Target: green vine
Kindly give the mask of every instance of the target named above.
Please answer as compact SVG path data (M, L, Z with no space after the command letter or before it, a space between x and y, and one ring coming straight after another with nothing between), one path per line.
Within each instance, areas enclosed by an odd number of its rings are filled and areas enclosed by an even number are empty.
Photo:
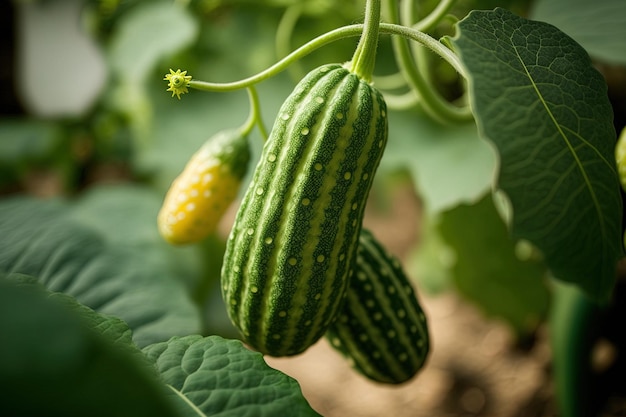
M431 82L425 75L424 69L421 70L415 63L410 46L405 39L396 36L392 41L397 61L400 71L408 82L411 89L415 91L419 99L419 103L427 113L436 119L442 122L452 121L459 122L471 121L473 116L469 107L458 107L445 100L433 87ZM390 20L395 23L400 23L397 0L388 0L388 12ZM437 23L445 15L441 12L447 10L447 7L440 10L435 9L429 16L428 25L423 26L431 27ZM412 33L424 33L417 29L403 25L399 25L399 30L405 32L401 37L410 38ZM454 0L445 2L448 8ZM461 70L459 73L463 74Z
M381 7L381 0L367 0L364 23L344 26L318 36L285 56L273 65L254 75L237 81L220 83L195 80L188 76L185 71L171 71L165 78L169 83L168 90L178 97L188 92L189 88L203 91L218 92L226 92L251 87L284 71L304 57L322 47L334 42L356 36L361 36L352 59L346 65L360 77L369 82L372 82L378 41L381 34L393 36L392 42L400 72L391 76L376 77L377 84L382 90L404 87L408 87L410 91L400 94L393 94L384 90L386 100L391 108L406 109L419 105L435 119L444 122L467 122L473 117L469 106L458 106L445 100L430 82L422 51L428 50L441 58L454 68L462 77L467 78L464 69L457 56L448 47L425 32L431 29L444 19L456 0L444 0L423 19L415 24L411 23L413 10L402 12L407 15L400 19L397 0L389 0L387 13L391 23L380 23ZM283 17L283 30L290 29L299 13L298 9L288 10ZM419 46L414 54L408 41L416 42ZM416 63L416 57L421 59Z
M354 24L333 30L317 37L295 50L290 54L268 68L252 76L233 82L220 83L200 81L191 79L187 85L187 87L202 91L217 92L224 92L233 91L257 84L276 75L284 70L293 63L320 48L338 40L362 35L364 24ZM441 43L427 34L414 29L395 24L381 23L379 29L381 34L397 35L418 42L445 60L460 74L465 77L465 71L459 59L454 53Z
M415 29L424 32L428 32L434 29L447 15L450 10L458 0L441 0L433 10L426 16L412 26ZM403 14L409 22L402 21L403 24L410 27L413 22L409 23L412 19L412 10L409 12L403 13ZM411 5L411 2L404 2L408 5ZM391 0L390 2L396 1L395 0Z
M282 16L277 27L275 37L275 46L277 55L281 58L289 55L291 48L291 39L296 25L302 14L304 7L304 3L297 3L287 7ZM295 79L300 79L306 74L305 70L302 68L299 62L294 62L292 66L289 68L291 76Z
M255 125L258 126L259 130L264 141L266 141L268 137L267 129L266 129L261 116L261 108L257 92L255 86L248 86L247 89L250 105L250 112L248 118L244 123L240 129L242 135L248 135L254 127Z

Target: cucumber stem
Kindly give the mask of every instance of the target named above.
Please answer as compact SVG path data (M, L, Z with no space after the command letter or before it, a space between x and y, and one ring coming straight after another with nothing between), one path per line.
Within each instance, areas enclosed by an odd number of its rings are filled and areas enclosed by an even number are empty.
M381 0L367 0L365 11L365 16L363 32L356 49L350 64L349 70L354 73L360 78L367 82L371 82L375 65L379 31L381 8Z

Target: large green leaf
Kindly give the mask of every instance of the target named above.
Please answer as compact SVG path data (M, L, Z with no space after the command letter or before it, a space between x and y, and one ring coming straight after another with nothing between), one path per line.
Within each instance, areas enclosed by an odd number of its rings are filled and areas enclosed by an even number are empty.
M51 294L35 283L30 283L22 277L14 275L0 278L0 375L1 397L0 414L8 416L48 416L52 417L107 416L172 416L177 415L164 393L165 388L141 351L130 341L128 325L118 319L97 314L65 295Z
M218 336L203 337L199 336L173 337L168 341L145 347L144 351L148 357L155 362L164 382L170 386L172 396L178 398L179 409L182 416L196 417L201 416L237 417L242 416L317 416L302 395L299 385L294 379L268 366L260 353L247 350L240 341L224 339Z
M531 257L527 259L520 259L516 245L510 238L506 225L502 220L493 203L492 196L489 194L475 205L461 205L440 215L438 228L444 241L454 253L455 260L450 270L454 282L459 292L479 306L486 314L504 319L521 335L533 331L547 311L549 296L545 281L547 275L543 263Z
M129 183L122 183L118 184L105 184L94 186L83 192L79 198L73 201L71 209L73 219L97 231L100 236L106 241L116 245L152 245L161 243L156 223L157 214L163 200L164 196L147 187Z
M120 317L131 326L135 342L141 346L168 339L173 336L200 332L200 314L189 298L182 283L176 279L176 273L156 246L140 246L122 245L105 240L102 233L72 218L72 205L60 200L45 201L24 197L16 197L0 202L0 272L25 274L35 276L51 291L62 292L73 296L82 303L99 312Z
M514 237L529 240L541 250L555 277L578 284L595 299L606 300L614 285L616 261L622 254L620 233L622 206L614 160L615 133L612 123L612 112L603 78L592 66L587 53L573 40L553 26L520 18L502 9L491 11L474 11L458 24L459 32L453 43L467 69L473 110L481 135L495 144L501 159L498 185L507 195L513 208L512 231Z
M158 211L162 204L165 192L160 193L144 186L123 184L93 186L72 204L72 218L96 230L108 243L117 247L130 247L134 251L141 249L144 262L153 264L177 279L185 283L193 300L206 311L202 312L204 334L219 334L223 336L234 336L238 333L228 318L219 287L221 264L224 251L224 239L214 236L197 245L173 246L165 242L158 233L156 221Z
M203 263L221 263L222 252L200 252L198 246L187 246L175 247L166 243L158 233L157 216L165 195L147 187L134 184L115 184L94 186L82 194L80 198L74 201L71 208L73 219L95 230L109 244L116 246L128 246L145 248L145 258L154 258L148 262L162 263L163 268L170 270L171 274L187 283L193 293L200 284L199 272Z
M580 0L536 0L533 4L530 16L533 20L544 21L554 25L580 43L589 53L592 57L601 61L622 65L626 64L626 2L622 0L600 0L596 1Z

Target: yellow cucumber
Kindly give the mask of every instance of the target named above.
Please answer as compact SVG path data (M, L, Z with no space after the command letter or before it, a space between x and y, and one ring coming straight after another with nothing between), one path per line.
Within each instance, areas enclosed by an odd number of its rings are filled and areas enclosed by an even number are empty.
M166 241L173 244L188 244L198 242L214 232L225 212L236 197L242 180L246 173L250 157L250 151L247 137L238 129L220 131L210 138L204 144L191 158L180 175L173 182L167 193L157 219L159 232Z

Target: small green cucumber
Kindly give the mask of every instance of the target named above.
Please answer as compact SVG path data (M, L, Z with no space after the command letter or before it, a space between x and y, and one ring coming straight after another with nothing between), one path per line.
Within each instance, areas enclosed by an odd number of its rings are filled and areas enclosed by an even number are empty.
M353 275L346 295L346 299L336 321L329 328L325 336L331 345L347 357L353 367L368 378L378 382L396 384L409 380L422 368L429 351L429 338L426 318L412 287L398 260L390 255L368 230L363 229L360 235L359 246Z
M282 105L239 210L227 244L222 271L222 292L231 319L249 345L260 352L274 356L287 356L301 353L322 337L337 312L347 287L351 267L354 259L366 201L387 140L386 106L381 93L340 64L330 64L317 68L305 76Z

